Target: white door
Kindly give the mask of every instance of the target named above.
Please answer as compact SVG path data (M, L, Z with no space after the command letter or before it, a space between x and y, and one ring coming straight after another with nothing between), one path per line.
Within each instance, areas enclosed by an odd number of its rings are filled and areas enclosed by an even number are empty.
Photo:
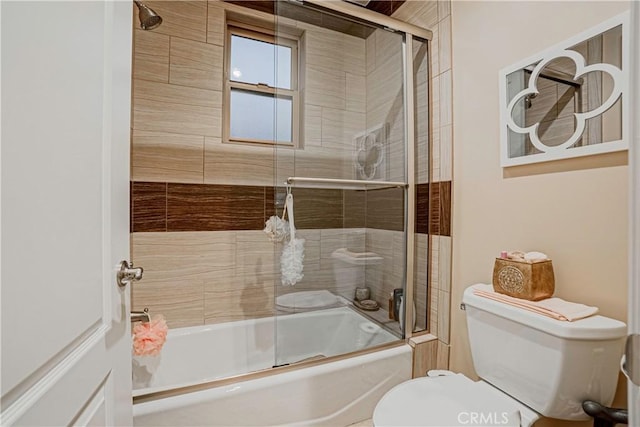
M118 289L115 280L116 263L129 257L128 228L129 159L132 2L73 1L4 1L0 2L1 27L1 282L1 425L131 425L131 355L128 288Z
M626 362L627 374L631 379L628 383L629 426L640 426L640 338L640 296L640 2L632 2L631 8L632 18L631 56L632 60L631 84L633 109L630 116L633 130L629 153L630 159L631 181L630 185L631 193L630 207L631 211L630 232L631 245L628 316L629 336L626 352Z

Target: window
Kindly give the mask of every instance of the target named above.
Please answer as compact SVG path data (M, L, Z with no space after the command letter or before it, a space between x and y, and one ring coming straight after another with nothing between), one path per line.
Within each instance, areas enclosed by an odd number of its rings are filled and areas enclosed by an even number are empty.
M230 25L227 32L227 50L225 70L225 123L224 142L233 142L275 144L297 146L298 134L298 89L298 41L291 38L276 37L272 34L242 27Z

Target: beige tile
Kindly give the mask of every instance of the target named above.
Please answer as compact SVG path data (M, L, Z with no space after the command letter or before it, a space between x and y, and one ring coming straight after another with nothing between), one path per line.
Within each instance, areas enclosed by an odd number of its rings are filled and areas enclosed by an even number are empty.
M134 102L144 100L155 102L159 104L177 104L180 106L194 106L220 109L222 105L222 93L219 91L207 90L176 85L140 80L133 80Z
M348 73L346 75L346 109L353 112L364 113L366 110L366 77Z
M576 89L573 87L569 87L566 85L562 85L558 84L558 117L572 116L576 111ZM601 100L598 100L597 105L599 106ZM585 98L589 96L582 94ZM585 111L590 111L588 110L582 110Z
M448 292L451 292L451 269L452 247L452 238L449 236L437 236L439 243L439 249L438 270L439 278L438 289Z
M452 124L452 74L451 70L443 72L440 76L440 92L439 96L440 104L440 126L444 126Z
M183 135L149 131L133 130L132 135L132 180L137 181L146 181L196 183L203 183L203 161L204 137L192 135Z
M353 151L354 147L353 140L355 136L362 133L365 129L366 121L366 117L364 113L360 113L329 108L322 108L322 119L321 123L322 141L322 148L329 149L345 150L349 152Z
M170 77L169 82L173 84L220 91L222 90L223 71L223 48L219 46L172 37L171 39L170 60Z
M430 49L431 69L431 75L436 76L440 74L439 47L439 32L437 24L432 30L432 39L429 45Z
M367 79L367 109L368 111L382 104L390 103L386 109L390 110L394 102L401 102L403 94L402 57L400 52L396 50L396 53L389 57L383 62L379 63L375 70L370 73Z
M361 76L365 76L366 52L366 45L363 39L334 31L316 28L312 30L307 30L305 34L306 40L306 57L307 65L315 65Z
M344 150L324 150L320 151L309 149L295 151L295 176L346 179L353 179L353 174L351 166L351 153Z
M429 29L433 29L436 25L438 20L438 10L437 1L433 0L409 0L404 3L392 16L403 21Z
M163 18L163 22L154 32L187 39L205 42L207 34L207 2L202 0L184 1L146 0L145 4L151 8ZM137 26L137 18L135 24Z
M452 181L452 171L453 163L452 154L453 146L452 125L448 125L440 128L439 159L440 171L440 181Z
M303 120L304 124L304 139L303 143L304 147L321 147L322 143L322 107L308 104L310 105L305 105L303 112L304 118Z
M427 245L428 239L428 235L424 234L416 234L414 270L414 299L416 304L417 322L417 327L421 330L426 330L428 321L428 262L427 253L428 249Z
M392 243L393 257L393 275L400 276L404 274L406 269L405 256L405 237L404 232L400 231L390 231L391 239Z
M444 18L450 15L451 11L451 0L443 0L441 1L437 1L437 5L438 19L442 20Z
M207 137L205 141L204 164L204 183L215 184L256 185L274 185L274 169L277 165L279 169L285 169L284 163L287 158L284 154L284 150L276 150L273 146L261 145L249 145L222 143L220 139ZM288 174L292 175L293 163L290 159L289 163ZM286 175L287 171L283 170L282 174Z
M551 147L559 145L567 141L574 132L575 128L575 125L573 116L566 116L568 117L557 118L553 121L540 123L538 130L538 136L542 143Z
M440 240L439 236L431 235L429 236L430 242L430 246L429 248L431 257L430 264L430 269L431 273L430 280L431 278L430 285L435 287L435 289L439 289L439 266L440 244Z
M262 230L256 231L240 231L236 233L236 253L235 276L243 276L250 281L261 282L267 274L271 278L279 269L279 260L281 248L270 241Z
M450 293L440 290L438 297L438 331L437 336L443 343L448 344L449 342L450 326L449 328L450 300Z
M375 32L368 37L365 42L366 60L366 72L367 74L376 67L376 59L375 55L376 47L375 39L376 41Z
M416 91L416 105L417 105L415 117L416 123L416 138L417 142L416 153L416 178L418 184L429 182L429 143L430 137L429 133L430 129L429 125L428 84L425 82L417 86Z
M441 73L447 70L451 69L451 17L452 16L448 15L438 23L439 33L439 49L438 53L439 57L439 69Z
M217 278L208 280L205 285L204 308L205 323L210 324L274 316L274 277L263 277L258 280L246 280L243 276L231 278Z
M320 250L321 242L321 230L297 230L296 236L305 239L305 244L304 267L305 271L316 270L320 270L321 248ZM278 250L283 250L280 246Z
M224 46L225 34L225 9L223 4L217 0L208 0L207 23L207 43L214 44L220 46Z
M412 376L413 378L424 377L429 370L436 369L437 363L438 340L433 340L417 344L413 349L413 371Z
M557 83L545 79L538 79L537 81L539 94L535 98L531 99L531 107L525 110L525 126L529 126L535 123L554 120L558 116L557 105L558 100L557 93Z
M305 100L306 104L339 109L343 111L346 107L346 77L345 72L322 66L308 64L306 68L305 89Z
M441 76L439 75L431 78L431 90L432 92L430 108L431 116L431 128L434 132L439 129L441 125L440 114L440 104L441 100L440 93L441 90L440 85ZM435 137L432 143L435 144Z
M220 92L139 80L134 80L133 111L133 129L202 136L221 136L221 103L215 103L222 98Z
M376 66L380 67L390 59L402 52L402 37L400 34L387 31L378 28L374 33L376 38Z
M273 161L275 166L275 177L273 184L281 185L284 184L288 177L297 175L295 170L296 154L299 150L284 148L279 146L275 148Z
M145 268L145 279L152 280L188 280L198 278L214 277L221 274L227 275L233 270L235 263L235 232L155 232L151 233L132 233L131 237L132 245L132 261Z
M173 279L151 279L147 277L147 268L145 264L145 275L142 280L132 285L132 310L142 310L147 307L151 315L162 314L170 328L175 328L202 325L204 321L204 302L203 279L195 277L190 277L179 280Z
M148 31L140 30L133 31L134 43L133 68L133 78L163 82L168 82L169 76L169 36Z
M437 360L436 365L436 369L447 370L449 369L449 362L450 346L442 342L443 341L438 341Z
M441 164L440 155L440 145L441 147L440 139L441 129L434 127L431 131L432 140L431 145L431 160L430 164L431 168L431 180L434 182L441 181L440 176L440 162Z

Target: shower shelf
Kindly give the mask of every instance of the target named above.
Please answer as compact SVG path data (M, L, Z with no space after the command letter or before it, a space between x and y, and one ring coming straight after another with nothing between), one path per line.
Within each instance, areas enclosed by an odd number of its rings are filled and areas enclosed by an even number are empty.
M352 189L360 190L373 189L396 188L405 188L409 185L405 182L383 181L373 181L361 180L339 179L321 178L301 177L288 177L286 183L292 185L298 184L302 187L321 188L329 188Z

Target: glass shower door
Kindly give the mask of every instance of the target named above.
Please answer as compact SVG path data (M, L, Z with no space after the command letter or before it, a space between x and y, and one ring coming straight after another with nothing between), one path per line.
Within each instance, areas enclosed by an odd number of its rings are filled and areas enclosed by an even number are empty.
M404 287L406 264L405 202L406 173L403 47L403 34L346 19L315 6L303 6L287 2L277 2L276 38L297 39L298 62L297 79L298 107L293 113L297 134L292 145L276 144L274 157L275 177L273 199L275 210L281 219L286 206L285 220L295 223L295 239L290 235L276 246L275 308L276 366L335 356L398 340L402 335L398 321L400 314L389 301ZM281 108L276 114L289 114Z

